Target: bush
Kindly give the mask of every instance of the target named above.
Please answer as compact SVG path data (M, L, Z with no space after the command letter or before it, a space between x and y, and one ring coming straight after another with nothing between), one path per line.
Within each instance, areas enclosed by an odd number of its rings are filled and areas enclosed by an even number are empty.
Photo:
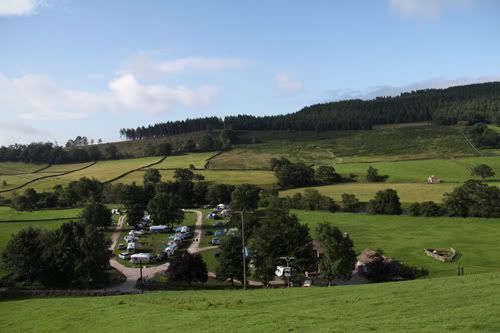
M354 194L343 193L341 197L342 199L342 204L343 210L349 212L353 212L357 210L361 207L360 201L356 198Z
M400 201L396 191L392 189L388 189L381 191L377 192L375 198L369 201L368 206L368 214L373 214L400 215L402 211Z

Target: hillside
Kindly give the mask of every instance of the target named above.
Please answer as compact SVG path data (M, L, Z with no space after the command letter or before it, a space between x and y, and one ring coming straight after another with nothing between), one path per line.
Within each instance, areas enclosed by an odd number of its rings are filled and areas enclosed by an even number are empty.
M214 117L171 122L166 122L134 128L122 129L120 134L131 140L139 140L212 129L230 128L234 130L277 130L281 131L296 130L322 131L337 130L350 130L371 129L374 125L406 123L432 120L443 125L451 125L461 121L470 123L483 122L492 123L498 121L498 112L500 108L500 82L485 83L451 87L444 89L430 89L406 92L394 97L381 96L371 100L363 100L357 99L315 104L303 108L297 112L282 115L268 116L235 115L226 117L222 120Z
M462 332L494 332L500 330L500 304L497 296L500 291L500 275L496 273L413 281L324 288L239 291L200 291L164 292L141 295L93 298L49 298L7 301L0 302L0 319L3 329L9 332L38 332L42 331L59 332L134 332L146 330L150 332L287 332L363 332L367 331L380 332L396 331L415 332L443 332L447 331Z

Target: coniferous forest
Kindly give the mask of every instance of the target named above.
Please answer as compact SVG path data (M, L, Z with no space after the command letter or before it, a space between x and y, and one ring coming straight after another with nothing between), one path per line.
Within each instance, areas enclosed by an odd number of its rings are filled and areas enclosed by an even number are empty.
M223 119L214 117L165 122L147 126L141 126L134 129L121 129L120 134L128 140L138 140L155 138L185 133L225 128L236 130L312 130L316 131L339 130L369 130L375 125L413 122L422 121L433 121L441 125L453 125L461 122L466 125L471 125L477 123L500 123L500 82L478 84L452 87L445 89L428 89L403 93L395 97L378 97L372 100L362 100L358 99L316 104L305 107L297 112L283 115L267 116L238 115L234 116L228 116Z

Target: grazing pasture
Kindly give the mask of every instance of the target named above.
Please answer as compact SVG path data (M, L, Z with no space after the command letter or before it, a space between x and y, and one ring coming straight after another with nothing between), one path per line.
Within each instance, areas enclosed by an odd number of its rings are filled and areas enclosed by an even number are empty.
M30 164L18 162L1 162L0 165L0 175L26 173L30 173L41 169L48 166L47 164L29 163Z
M203 169L208 159L216 154L216 152L204 152L200 153L190 153L175 155L168 156L164 161L150 168L163 169L189 168L191 164L198 169Z
M169 291L126 296L90 298L86 297L20 299L0 302L0 321L4 330L8 332L132 332L144 330L145 324L148 332L288 332L363 332L367 331L382 332L392 331L421 332L470 332L474 331L495 332L500 330L499 310L500 274L494 273L435 279L425 279L401 282L320 288L265 289L255 290Z
M386 161L408 160L430 158L445 158L461 156L475 156L475 152L465 140L460 127L443 127L425 123L418 123L405 126L381 126L369 131L351 131L313 132L275 132L271 131L251 132L244 132L240 135L248 140L254 136L259 143L238 145L233 149L223 153L209 162L209 169L242 169L269 168L269 160L273 157L283 156L293 161L299 161L316 165L330 165L341 162L363 162Z
M81 208L61 209L39 210L30 212L28 211L16 211L15 209L8 207L0 207L0 222L32 221L49 220L62 219L75 218L80 214Z
M373 198L378 191L390 188L396 190L402 203L407 203L429 201L441 202L443 199L443 193L450 192L460 184L452 183L431 184L419 183L343 183L333 185L310 187L309 188L318 190L322 194L330 197L339 202L343 193L355 194L359 200L366 202ZM298 188L280 192L281 196L293 195L298 192L304 192L305 188Z
M464 266L466 275L470 274L500 271L500 262L498 258L498 239L500 239L500 219L428 217L394 216L301 211L294 211L301 223L305 223L309 225L313 235L317 223L326 222L338 227L344 232L348 232L353 240L357 251L359 252L366 248L383 250L385 254L412 265L423 267L429 270L431 277L456 275L458 262ZM459 253L453 263L442 263L424 254L424 249L429 247L440 248L454 248Z
M194 170L194 174L202 174L207 182L231 184L235 185L245 183L254 184L266 187L268 187L276 183L276 178L273 172L264 170L233 170L229 171L223 170ZM143 182L144 171L140 170L131 173L115 182L116 183L121 183L130 184L134 182L141 185ZM174 172L173 170L160 170L163 181L173 180Z

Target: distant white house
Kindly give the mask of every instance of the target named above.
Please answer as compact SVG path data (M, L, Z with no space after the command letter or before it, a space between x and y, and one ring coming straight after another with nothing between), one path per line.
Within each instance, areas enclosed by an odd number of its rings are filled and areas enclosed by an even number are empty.
M441 182L441 181L437 176L433 175L429 177L428 176L427 183L430 184L437 184Z

